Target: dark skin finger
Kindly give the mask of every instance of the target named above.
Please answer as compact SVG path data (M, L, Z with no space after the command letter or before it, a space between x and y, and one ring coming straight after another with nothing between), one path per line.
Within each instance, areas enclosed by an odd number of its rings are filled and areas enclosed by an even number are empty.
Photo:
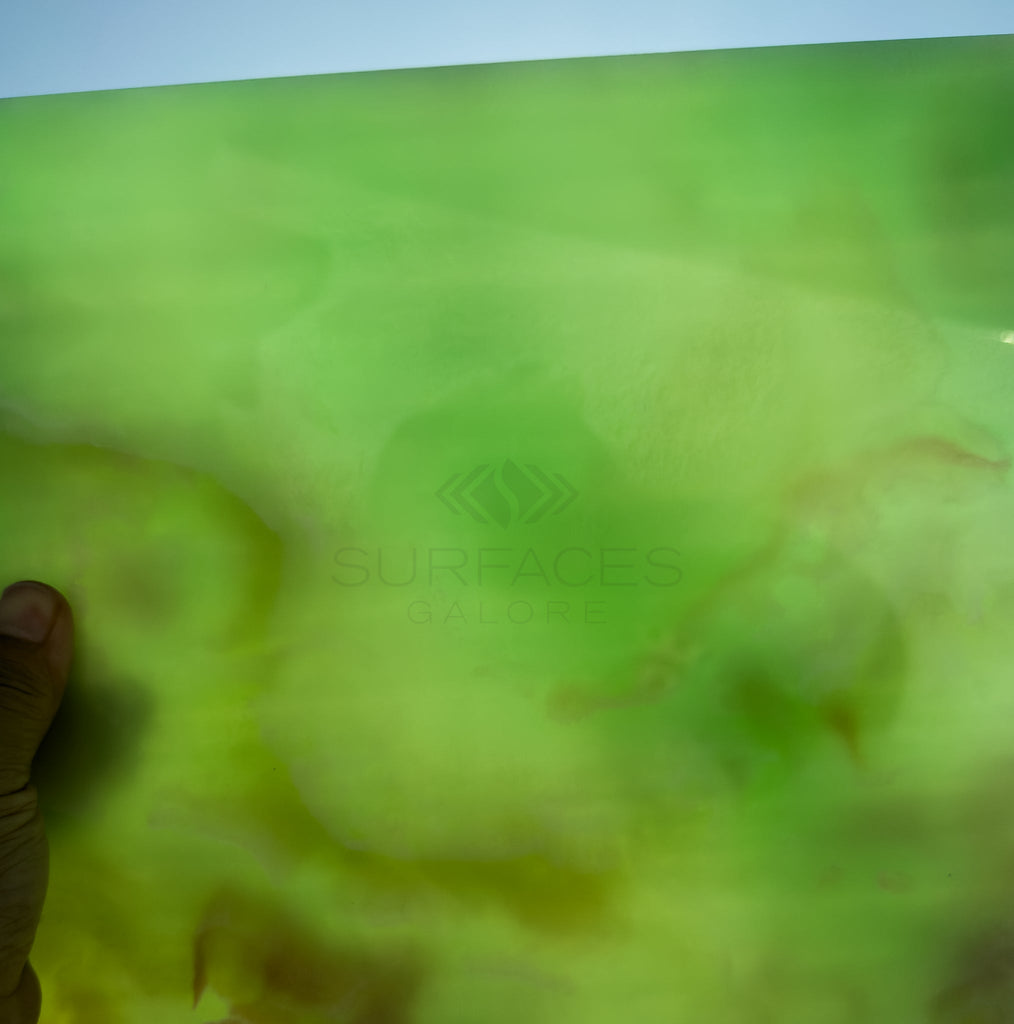
M73 651L73 616L67 600L54 588L30 580L9 586L0 597L0 1024L37 1024L41 1010L41 993L38 979L28 960L40 919L48 881L48 845L35 787L30 782L31 762L63 698Z

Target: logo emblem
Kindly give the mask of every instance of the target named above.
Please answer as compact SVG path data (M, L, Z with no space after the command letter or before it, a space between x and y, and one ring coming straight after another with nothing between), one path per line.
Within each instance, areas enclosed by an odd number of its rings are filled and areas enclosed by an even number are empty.
M479 465L469 472L454 474L435 492L435 496L456 515L468 515L479 523L493 522L504 528L515 523L535 524L547 514L560 515L575 499L578 493L560 473L546 473L536 465L527 464L522 468L509 458L499 462Z

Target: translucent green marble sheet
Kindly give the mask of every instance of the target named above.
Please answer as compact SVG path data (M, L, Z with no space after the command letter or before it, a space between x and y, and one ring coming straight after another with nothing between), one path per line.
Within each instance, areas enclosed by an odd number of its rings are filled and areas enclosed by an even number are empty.
M634 57L379 73L5 100L0 114L0 580L45 579L69 596L78 618L78 659L63 708L34 764L52 845L50 892L32 959L44 989L43 1024L335 1024L973 1024L1014 1019L1014 685L1014 499L1014 38L999 37Z

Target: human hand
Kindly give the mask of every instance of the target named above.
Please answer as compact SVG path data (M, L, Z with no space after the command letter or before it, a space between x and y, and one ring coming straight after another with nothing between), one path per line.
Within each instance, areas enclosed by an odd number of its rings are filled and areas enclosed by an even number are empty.
M35 788L28 780L32 760L63 698L73 650L73 616L68 602L58 591L44 584L26 581L8 587L0 598L0 1024L37 1024L41 1010L41 993L38 979L28 960L40 918L48 881L48 846Z

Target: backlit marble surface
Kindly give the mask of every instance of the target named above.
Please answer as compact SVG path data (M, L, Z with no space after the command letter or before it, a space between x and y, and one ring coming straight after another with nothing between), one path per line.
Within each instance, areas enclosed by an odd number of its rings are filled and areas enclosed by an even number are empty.
M0 577L45 579L69 595L79 622L79 654L64 707L35 762L53 852L49 897L32 960L45 990L44 1023L459 1024L987 1022L1014 1016L1014 830L1011 826L1014 580L1010 455L1014 438L1014 41L997 37L618 58L351 75L8 100L0 107Z

